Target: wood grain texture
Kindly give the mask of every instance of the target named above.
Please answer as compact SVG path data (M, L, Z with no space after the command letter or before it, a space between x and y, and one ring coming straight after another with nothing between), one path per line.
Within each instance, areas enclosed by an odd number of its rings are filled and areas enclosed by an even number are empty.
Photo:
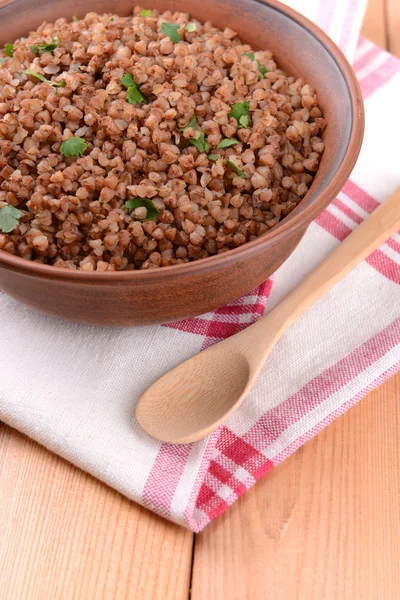
M388 47L389 51L400 58L400 0L386 0L386 17L387 25Z
M188 599L193 537L191 533L162 519L128 500L116 492L4 425L0 425L0 600L90 600L94 599L183 600Z
M368 0L367 8L362 30L362 34L376 44L383 48L387 48L387 34L386 23L385 0ZM394 0L396 3L398 0Z
M397 600L400 596L400 469L399 465L400 443L400 425L398 401L400 393L400 375L393 378L326 429L259 482L225 513L197 537L192 584L192 600L237 600L377 600Z

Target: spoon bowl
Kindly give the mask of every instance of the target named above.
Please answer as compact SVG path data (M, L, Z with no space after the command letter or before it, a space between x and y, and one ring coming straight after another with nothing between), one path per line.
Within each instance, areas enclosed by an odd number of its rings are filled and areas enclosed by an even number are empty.
M183 443L197 441L210 433L227 418L246 394L251 384L251 369L247 358L240 351L235 349L229 354L229 348L221 344L217 344L182 363L151 385L140 398L136 411L137 418L143 428L151 435L164 442ZM171 410L171 406L179 406L179 417ZM227 351L230 359L226 360Z

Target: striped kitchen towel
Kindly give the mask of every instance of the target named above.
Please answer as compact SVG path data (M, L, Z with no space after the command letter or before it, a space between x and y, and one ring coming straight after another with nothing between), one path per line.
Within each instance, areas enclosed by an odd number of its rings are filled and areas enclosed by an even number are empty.
M365 99L366 115L365 143L351 178L329 208L317 218L289 260L270 279L247 296L212 313L165 326L130 329L104 329L59 321L36 313L4 295L0 295L0 318L2 367L0 383L0 418L141 504L174 521L197 531L220 514L257 480L366 394L400 368L400 235L394 236L308 311L282 337L269 358L252 392L233 416L207 440L184 446L161 444L145 434L135 422L135 400L159 376L203 348L242 329L272 307L347 236L400 182L397 142L400 137L400 121L395 118L400 92L400 62L365 39L357 39L364 6L356 1L310 0L307 4L307 15L322 24L353 60ZM291 0L291 5L300 10L305 2Z

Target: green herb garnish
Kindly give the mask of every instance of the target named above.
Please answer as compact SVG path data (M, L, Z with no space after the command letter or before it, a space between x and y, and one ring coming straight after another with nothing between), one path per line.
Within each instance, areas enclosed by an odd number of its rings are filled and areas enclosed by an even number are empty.
M260 72L263 77L268 71L267 67L265 67L259 60L258 62L258 66L259 72Z
M46 77L39 73L30 70L26 70L22 72L24 74L32 76L38 79L43 82L48 83L54 87L64 87L65 85L65 81L57 82L49 80Z
M120 83L126 87L130 87L130 86L135 84L135 82L132 75L129 73L125 73L121 79L120 78Z
M140 85L135 82L132 75L126 72L119 82L127 88L127 100L129 104L148 103L147 98L141 93L140 89Z
M110 17L109 21L112 22L114 22L115 18L114 17Z
M259 61L257 61L258 69L262 77L263 76L268 72L267 66L266 68L260 61ZM255 61L255 57L254 53L244 53L240 56L245 56L249 57L251 61ZM260 75L259 77L258 75L258 79L261 79Z
M178 30L180 29L181 25L173 23L172 24L168 23L162 23L162 24L161 28L163 33L169 37L174 43L177 43L181 41L180 34L179 36Z
M72 137L67 140L62 142L60 147L60 151L65 157L70 158L78 156L82 156L87 148L87 143L85 139L78 137Z
M6 55L10 58L13 58L14 54L14 45L10 43L7 43L4 48L4 51Z
M249 123L249 118L247 114L249 110L250 106L250 101L245 101L243 102L235 103L228 114L228 118L236 118L238 125L238 129L244 128L248 127Z
M8 203L7 205L0 209L0 230L4 233L9 233L13 231L19 224L18 220L23 216L23 212L17 209Z
M35 55L39 55L41 53L51 52L55 50L59 45L59 41L58 38L54 38L51 43L46 44L42 44L32 45L30 47L32 51Z
M127 92L127 99L128 103L133 104L144 103L148 103L147 98L141 93L139 85L135 82L134 85L129 86Z
M216 161L218 159L218 155L216 154L209 154L207 157L208 159L212 161Z
M218 150L219 149L222 149L227 148L239 143L239 141L234 138L227 138L223 140L217 145Z
M139 12L140 16L144 17L144 18L153 16L152 15L152 10L145 9Z
M148 198L144 198L136 197L136 198L129 200L124 204L124 208L131 214L136 208L141 207L145 207L147 210L147 215L145 219L141 219L144 221L151 220L157 220L158 210L152 201Z
M201 152L206 152L209 150L209 146L207 142L205 141L205 137L203 132L201 132L196 140L193 138L189 140L191 144L192 144Z
M241 177L245 179L247 178L247 175L236 166L232 161L228 160L226 160L227 165L228 165Z
M179 131L184 131L189 128L196 129L197 121L197 120L196 116L193 116L190 122L183 128Z
M197 23L191 22L192 23L188 23L185 27L186 28L184 29L190 33L195 32L197 29Z
M77 16L73 16L72 18L72 22L77 23L75 22L79 22L79 20Z

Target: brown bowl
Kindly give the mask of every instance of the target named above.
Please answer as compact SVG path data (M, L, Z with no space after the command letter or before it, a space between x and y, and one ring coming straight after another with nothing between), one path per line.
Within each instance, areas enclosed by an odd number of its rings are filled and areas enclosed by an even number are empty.
M202 0L137 0L142 5L161 10L188 11L200 21L208 19L221 28L228 26L239 32L242 39L257 49L269 49L274 53L280 66L290 74L304 77L317 91L319 102L328 125L324 133L325 151L317 174L309 192L296 209L271 231L256 240L228 252L194 262L147 271L92 273L63 269L28 261L0 250L0 289L20 301L50 315L90 324L128 326L160 323L181 319L215 309L240 297L260 284L284 262L296 247L311 222L335 197L349 176L360 150L364 127L363 101L355 75L341 51L319 28L293 10L274 0ZM77 0L15 0L0 8L0 45L24 35L45 20L50 22L62 17L82 16L89 11L114 12L123 16L132 13L132 0L87 0L83 3Z

